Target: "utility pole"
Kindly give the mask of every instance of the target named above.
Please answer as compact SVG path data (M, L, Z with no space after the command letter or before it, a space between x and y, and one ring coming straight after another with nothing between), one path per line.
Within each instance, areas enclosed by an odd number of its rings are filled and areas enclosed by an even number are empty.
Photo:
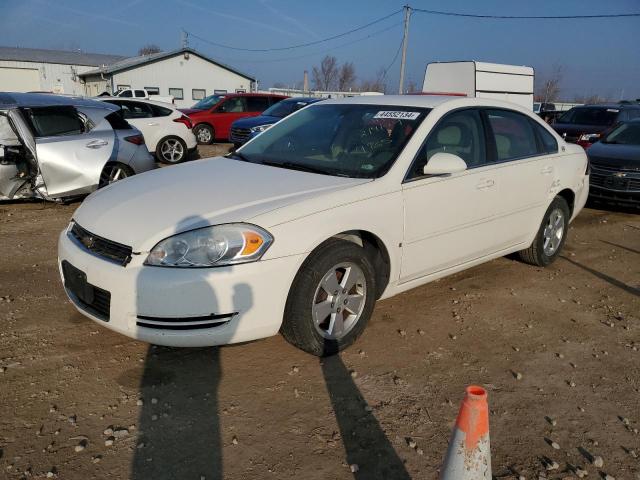
M406 55L408 43L409 23L411 12L411 7L408 5L404 5L404 30L402 48L402 54L400 70L399 89L399 94L403 94L404 84L405 69L406 59Z
M182 30L182 48L188 48L189 46L188 33L186 30Z

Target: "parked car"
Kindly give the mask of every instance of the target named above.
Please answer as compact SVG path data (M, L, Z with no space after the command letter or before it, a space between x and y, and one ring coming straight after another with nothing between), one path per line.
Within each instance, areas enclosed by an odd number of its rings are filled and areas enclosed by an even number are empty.
M630 104L608 104L606 105L587 105L575 107L567 111L556 120L552 127L568 142L576 143L588 149L593 143L599 139L604 132L613 126L618 123L636 118L640 118L640 105Z
M113 97L122 98L131 98L152 100L167 103L174 104L174 97L170 95L162 96L158 94L150 93L145 89L123 89L114 93Z
M631 121L622 123L614 128L599 141L589 148L587 152L591 164L590 186L590 199L621 204L635 205L640 206L640 118Z
M115 99L107 97L100 100L120 107L124 119L143 133L148 150L161 162L169 164L179 163L187 158L189 154L197 150L197 142L192 130L193 126L189 118L170 104L146 100L119 98Z
M181 109L192 121L194 125L193 131L199 143L204 144L212 144L215 140L228 141L231 124L241 118L257 116L271 106L288 97L279 95L255 93L237 93L235 94L213 95L205 98L197 103L191 109Z
M289 98L281 101L273 105L266 110L259 116L240 119L232 123L230 131L229 140L237 148L268 128L275 123L286 117L292 113L306 106L321 100L320 98L308 97L309 98Z
M155 168L155 162L146 149L143 135L124 120L117 111L117 106L91 100L64 96L22 93L0 93L0 197L5 199L24 198L40 198L48 200L58 200L87 194L101 187L126 177Z
M587 155L580 146L567 144L530 110L511 103L483 98L408 95L358 97L322 101L290 115L226 157L193 162L135 177L89 196L74 214L71 223L60 235L58 252L66 293L80 312L104 326L131 337L156 344L176 346L218 345L253 340L281 332L288 341L314 355L330 355L350 345L363 332L377 301L503 255L518 252L525 262L544 267L554 261L562 250L570 222L582 210L588 195ZM87 238L101 239L97 245L88 244Z

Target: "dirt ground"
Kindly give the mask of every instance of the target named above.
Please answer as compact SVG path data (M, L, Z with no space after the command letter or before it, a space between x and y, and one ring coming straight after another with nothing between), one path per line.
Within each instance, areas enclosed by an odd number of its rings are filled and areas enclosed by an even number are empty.
M562 258L544 270L505 257L379 303L367 330L356 344L339 356L321 361L289 346L280 336L225 348L175 349L150 346L113 333L77 313L64 295L56 263L56 239L79 204L9 203L0 206L0 478L123 479L435 479L466 384L482 384L489 392L493 474L499 478L572 478L579 466L593 479L608 473L618 479L640 479L640 215L623 211L586 209L572 225ZM589 461L592 456L602 456L604 467L598 468Z

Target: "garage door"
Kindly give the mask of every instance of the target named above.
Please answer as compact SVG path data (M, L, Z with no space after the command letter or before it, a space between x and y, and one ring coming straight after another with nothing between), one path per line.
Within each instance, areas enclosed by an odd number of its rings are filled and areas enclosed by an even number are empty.
M36 69L16 68L0 67L0 91L10 91L21 92L36 91L40 90L40 82L39 71Z

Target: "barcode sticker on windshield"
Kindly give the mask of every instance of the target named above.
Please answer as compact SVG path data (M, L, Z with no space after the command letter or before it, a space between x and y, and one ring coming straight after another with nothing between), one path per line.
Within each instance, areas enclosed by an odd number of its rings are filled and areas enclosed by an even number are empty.
M373 119L388 119L411 120L415 120L420 114L420 112L400 111L379 111L374 115Z

